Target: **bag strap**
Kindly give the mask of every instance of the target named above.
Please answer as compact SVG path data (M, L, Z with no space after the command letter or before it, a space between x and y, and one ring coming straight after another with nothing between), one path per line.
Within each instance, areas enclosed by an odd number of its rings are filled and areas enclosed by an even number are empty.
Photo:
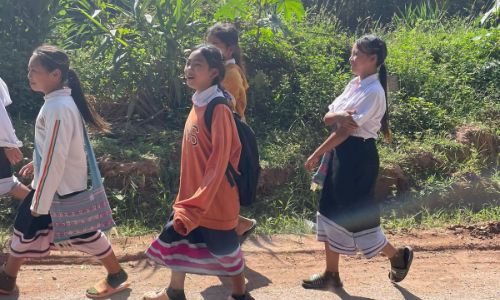
M213 112L216 106L220 104L221 104L225 105L229 107L229 104L227 99L223 97L217 97L213 99L208 103L204 116L204 120L207 128L210 133L211 131L211 127L213 116ZM229 182L231 187L235 186L235 182L233 173L237 174L232 166L230 162L228 162L228 166L227 166L225 174L228 181ZM232 173L231 171L232 169L233 171Z
M216 106L220 104L221 104L225 105L229 107L229 104L227 99L222 97L216 97L207 104L207 106L204 117L205 123L207 128L210 133L211 131L211 127L213 116L213 112Z
M98 188L103 186L101 175L99 170L95 154L91 145L87 130L84 121L82 121L83 132L84 142L84 148L86 153L87 161L90 171L92 186L92 188ZM37 148L35 143L34 147L35 153L37 160L37 168L40 169L41 155Z

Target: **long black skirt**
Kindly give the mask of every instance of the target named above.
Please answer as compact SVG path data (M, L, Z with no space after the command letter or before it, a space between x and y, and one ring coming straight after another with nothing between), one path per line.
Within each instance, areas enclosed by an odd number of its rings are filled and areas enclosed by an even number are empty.
M374 197L374 188L378 174L379 168L379 157L374 139L364 139L352 136L337 147L329 163L328 171L319 205L319 212L324 216L353 233L358 232L376 227L380 225L380 211L379 206Z

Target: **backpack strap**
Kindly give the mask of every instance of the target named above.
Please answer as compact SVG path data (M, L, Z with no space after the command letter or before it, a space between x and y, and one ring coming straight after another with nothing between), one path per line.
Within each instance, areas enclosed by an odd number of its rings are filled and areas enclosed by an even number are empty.
M208 103L204 116L205 124L210 133L211 131L211 127L213 116L213 112L216 106L220 104L221 104L225 105L229 107L229 104L227 99L222 97L216 97Z
M222 97L216 97L208 103L204 116L204 120L207 128L210 133L211 131L211 127L213 116L213 112L216 106L220 104L230 107L227 99ZM234 169L230 163L228 161L228 166L225 173L228 181L232 188L235 184L234 175L233 176ZM233 172L230 171L232 170Z

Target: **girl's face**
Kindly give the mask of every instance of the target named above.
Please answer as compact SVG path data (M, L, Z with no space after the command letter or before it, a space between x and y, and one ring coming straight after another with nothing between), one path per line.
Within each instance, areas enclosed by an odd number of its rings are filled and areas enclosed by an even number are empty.
M227 45L218 38L213 35L209 35L207 38L207 42L218 48L221 52L222 53L225 60L228 60L233 58L233 52L232 47L231 47Z
M45 94L45 95L55 90L62 88L61 79L61 72L58 68L50 72L42 66L36 58L36 56L31 56L28 67L28 78L31 89L36 92L41 92Z
M354 74L363 78L376 72L377 68L376 64L377 60L377 56L374 54L370 55L364 53L359 50L355 43L352 48L351 57L350 55L349 61L351 65L351 69Z
M186 80L187 85L191 88L195 90L200 92L205 90L213 85L213 81L218 75L218 70L214 68L210 68L207 61L203 55L200 50L196 50L191 53L186 62L184 73Z

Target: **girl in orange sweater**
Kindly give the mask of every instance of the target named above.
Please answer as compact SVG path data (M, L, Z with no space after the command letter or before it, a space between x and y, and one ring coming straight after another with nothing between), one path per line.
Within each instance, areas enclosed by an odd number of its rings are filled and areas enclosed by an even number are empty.
M233 284L232 295L227 299L242 300L253 299L246 290L244 273L244 260L235 230L238 223L239 201L237 186L231 186L225 174L228 163L238 165L241 149L241 145L235 123L230 108L225 105L218 105L214 107L211 129L205 126L204 116L208 103L214 99L224 97L224 92L220 85L225 72L223 55L216 47L209 45L201 45L194 49L187 60L184 72L187 80L187 85L196 91L192 98L193 106L185 124L182 147L179 191L173 207L173 212L161 234L151 245L145 253L154 261L171 269L172 273L168 288L159 292L146 294L143 299L152 300L185 300L184 285L186 273L191 273L231 277Z
M249 87L245 74L242 57L241 50L239 46L239 38L237 29L231 23L217 23L208 30L206 35L206 39L208 43L213 45L219 49L223 54L225 62L225 75L222 84L224 88L232 97L232 105L233 109L241 118L245 122L245 111L247 104L247 99L246 92ZM241 244L248 238L255 229L257 224L256 220L239 216L238 226L235 228Z

